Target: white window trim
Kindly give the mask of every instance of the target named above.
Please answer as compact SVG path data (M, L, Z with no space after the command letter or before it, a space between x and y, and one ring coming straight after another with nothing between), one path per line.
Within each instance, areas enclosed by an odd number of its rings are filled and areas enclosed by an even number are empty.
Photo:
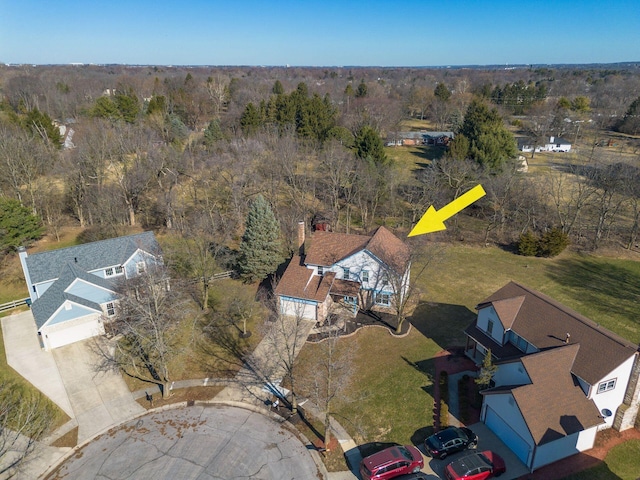
M615 379L610 379L599 383L597 390L597 394L604 393L612 390L615 389L616 384L617 382L617 378L613 378Z
M350 280L350 268L348 267L343 267L343 279L346 280Z
M374 297L376 305L390 306L391 304L391 295L390 293L382 292L377 292ZM387 302L383 301L382 301L384 297L387 297Z

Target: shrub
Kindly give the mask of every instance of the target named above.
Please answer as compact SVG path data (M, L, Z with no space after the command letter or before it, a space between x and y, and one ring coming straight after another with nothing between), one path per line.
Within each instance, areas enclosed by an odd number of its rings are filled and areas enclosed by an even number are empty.
M448 381L448 373L444 371L443 370L440 374L439 384L440 392L440 396L443 401L448 402L449 398Z
M518 253L523 256L536 256L538 253L538 240L534 234L530 231L528 231L521 235L518 241Z
M525 256L533 256L554 257L563 251L570 244L568 235L558 228L554 228L537 237L534 233L528 231L520 236L517 245L519 254Z
M539 241L539 255L547 257L554 257L563 251L569 244L569 240L568 235L558 228L553 228L542 235Z
M448 406L441 398L440 405L440 428L443 429L449 426L448 407Z

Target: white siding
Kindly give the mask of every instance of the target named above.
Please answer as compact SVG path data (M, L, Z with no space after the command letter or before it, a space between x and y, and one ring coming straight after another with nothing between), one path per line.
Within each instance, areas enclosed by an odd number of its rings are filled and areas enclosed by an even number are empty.
M495 310L492 306L488 306L479 310L478 312L477 325L481 330L488 334L487 330L490 319L493 323L492 332L490 336L498 343L502 345L504 344L504 330L502 325Z
M533 461L532 469L536 469L593 447L597 428L594 427L587 430L573 434L537 447L535 453Z
M493 378L495 382L496 386L509 385L519 385L530 384L531 381L524 368L521 362L517 361L500 365Z
M632 356L610 373L594 384L591 388L591 392L589 398L593 400L601 413L603 409L611 410L612 416L605 418L605 425L600 427L601 429L612 426L616 411L623 402L629 379L632 369L635 357L636 355ZM605 381L613 380L616 380L615 389L602 393L598 393L598 385Z
M40 329L41 340L45 350L49 350L55 348L96 336L104 333L104 327L99 314L92 314L62 323L49 326L45 326Z
M531 468L535 469L551 463L574 454L579 453L576 447L578 437L577 433L536 447L535 454Z

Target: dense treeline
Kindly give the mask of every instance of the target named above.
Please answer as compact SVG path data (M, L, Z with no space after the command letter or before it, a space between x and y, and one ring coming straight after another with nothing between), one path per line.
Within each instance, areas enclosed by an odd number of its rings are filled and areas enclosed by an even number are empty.
M54 233L64 224L77 223L105 236L118 235L126 225L169 229L191 238L196 234L221 248L237 247L249 203L260 194L269 202L282 230L285 246L293 252L296 222L322 213L338 231L367 231L381 223L407 232L431 203L440 207L480 182L489 194L453 222L445 236L472 238L509 244L528 231L540 234L557 227L573 242L594 249L611 240L630 247L637 242L640 208L639 201L638 140L626 139L627 150L597 148L607 128L637 135L637 106L640 95L640 72L632 70L532 69L494 70L450 69L177 68L108 66L60 67L5 67L0 67L0 164L4 173L0 180L1 197L16 200ZM458 136L446 151L423 148L421 168L413 171L394 161L382 141L398 138L410 119L426 121L432 130L452 131ZM517 173L515 134L539 140L547 136L565 136L578 145L577 152L553 168L527 174Z

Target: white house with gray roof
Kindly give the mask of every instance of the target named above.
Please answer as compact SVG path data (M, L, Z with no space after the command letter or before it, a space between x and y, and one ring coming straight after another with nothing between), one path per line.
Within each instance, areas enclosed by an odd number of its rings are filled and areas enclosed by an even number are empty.
M23 246L19 250L19 255L31 299L33 315L37 326L40 343L45 350L59 347L104 333L104 321L115 314L117 284L119 280L137 276L151 264L162 262L161 250L152 232L144 233L104 240L71 247L28 255Z

